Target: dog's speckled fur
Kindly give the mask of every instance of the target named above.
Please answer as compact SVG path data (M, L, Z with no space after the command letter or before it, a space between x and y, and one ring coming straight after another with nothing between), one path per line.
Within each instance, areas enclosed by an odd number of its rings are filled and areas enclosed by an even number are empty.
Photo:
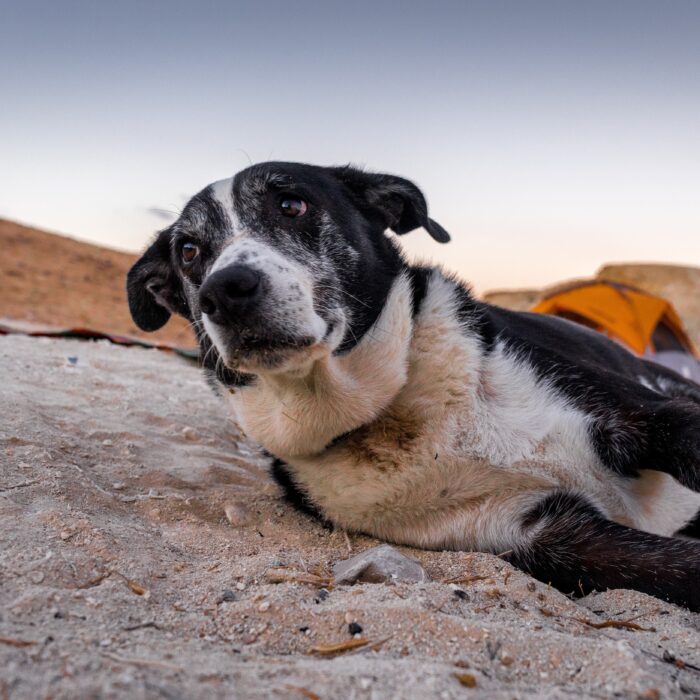
M606 587L620 583L699 609L700 544L673 539L700 511L700 392L679 376L638 359L597 334L564 321L508 311L476 302L464 285L441 270L407 265L385 228L402 234L421 226L442 243L450 238L428 215L423 194L408 180L349 169L271 163L251 167L231 180L215 183L194 198L174 226L162 233L130 273L128 285L132 314L141 327L151 330L163 324L171 311L190 317L199 333L206 368L226 389L225 398L245 432L278 459L273 472L293 500L339 526L395 542L422 547L506 551L515 563L565 590ZM225 313L202 314L199 300L205 282L221 292L243 265L261 279L249 299L223 294ZM308 201L307 213L291 219L280 214L281 197ZM199 246L196 262L183 264L178 256L183 240ZM620 572L626 561L636 573L629 581ZM649 566L634 560L635 553L648 556ZM664 560L667 571L657 571L652 562Z

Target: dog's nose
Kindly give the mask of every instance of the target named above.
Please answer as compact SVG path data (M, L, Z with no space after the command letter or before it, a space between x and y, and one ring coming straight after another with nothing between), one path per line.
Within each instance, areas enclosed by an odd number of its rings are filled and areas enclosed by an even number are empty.
M260 273L250 267L243 265L232 265L210 275L201 288L199 295L200 308L214 323L223 324L228 319L240 312L243 307L247 305L259 294L261 277Z

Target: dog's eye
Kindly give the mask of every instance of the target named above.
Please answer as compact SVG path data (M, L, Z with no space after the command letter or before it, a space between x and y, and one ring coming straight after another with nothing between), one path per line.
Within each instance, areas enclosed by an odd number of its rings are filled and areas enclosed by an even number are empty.
M199 254L199 247L195 244L191 242L185 242L181 248L181 255L183 262L187 264L192 262Z
M304 215L307 210L307 204L304 200L288 197L282 199L279 206L283 215L292 218Z

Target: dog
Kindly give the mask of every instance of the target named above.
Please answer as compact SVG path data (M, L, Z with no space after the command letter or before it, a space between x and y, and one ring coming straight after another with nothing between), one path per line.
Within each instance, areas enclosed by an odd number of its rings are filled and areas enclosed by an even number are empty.
M343 167L270 162L251 166L233 177L208 186L189 201L175 223L161 232L127 274L128 299L133 320L144 331L155 331L175 313L189 320L197 332L203 366L245 433L276 458L271 471L292 503L334 525L402 545L441 550L474 550L499 553L518 567L565 592L578 594L618 587L631 588L700 611L700 531L700 387L671 371L636 357L598 333L559 318L506 310L478 301L462 281L438 267L408 264L390 230L399 237L421 227L440 244L451 238L428 214L425 197L415 184L400 177Z

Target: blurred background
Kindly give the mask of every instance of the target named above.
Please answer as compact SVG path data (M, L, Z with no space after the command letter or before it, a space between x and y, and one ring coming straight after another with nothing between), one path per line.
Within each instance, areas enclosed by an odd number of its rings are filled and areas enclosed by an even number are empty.
M266 2L55 2L0 2L0 230L6 253L0 267L1 317L44 323L94 323L95 311L111 330L135 333L123 303L123 273L154 232L174 219L186 200L209 182L229 176L252 162L272 159L331 164L351 163L412 178L426 192L432 215L453 234L452 244L441 247L420 231L401 239L411 255L444 263L470 281L480 295L503 288L525 291L488 297L517 306L529 306L548 285L595 274L606 264L617 263L605 273L671 296L694 335L700 332L700 223L700 3L693 0L592 2L540 1ZM175 325L165 336L180 342L184 329ZM42 230L69 236L78 241L53 238Z

